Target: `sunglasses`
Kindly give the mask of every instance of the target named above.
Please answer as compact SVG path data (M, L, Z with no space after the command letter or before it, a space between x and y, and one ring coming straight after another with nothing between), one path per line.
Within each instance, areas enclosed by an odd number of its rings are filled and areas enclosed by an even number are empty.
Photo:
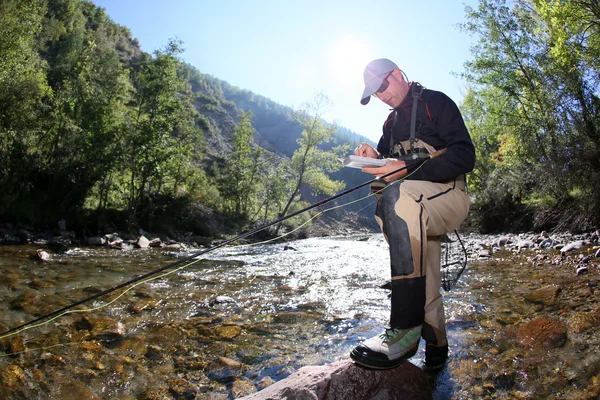
M385 92L389 86L389 82L388 79L391 75L393 72L394 71L389 71L391 72L387 73L382 82L380 86L376 92L372 94L373 97L377 97L377 94Z

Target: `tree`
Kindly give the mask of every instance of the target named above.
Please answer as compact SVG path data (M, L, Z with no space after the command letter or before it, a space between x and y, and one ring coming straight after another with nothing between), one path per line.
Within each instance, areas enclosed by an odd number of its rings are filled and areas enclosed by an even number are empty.
M3 188L0 198L0 216L10 211L27 213L16 209L22 209L19 201L30 189L29 170L35 161L33 156L39 135L43 132L39 117L44 108L43 100L50 92L44 73L44 63L37 52L36 37L42 29L42 20L46 11L45 2L41 0L24 1L20 0L5 0L0 3L0 172L0 184Z
M309 187L314 194L320 194L331 195L345 187L344 183L330 179L325 172L335 172L342 167L337 158L343 156L348 150L348 146L338 146L329 151L322 150L319 146L330 141L337 129L335 125L326 124L322 119L331 101L321 91L315 97L312 103L307 103L294 114L296 120L303 128L302 135L298 140L299 148L294 152L291 162L291 180L293 184L293 188L282 211L281 216L285 215L293 204L300 200L300 190L304 184ZM281 227L279 223L276 229L276 235Z
M479 151L490 144L495 148L494 159L485 165L485 175L497 177L496 187L505 187L515 200L536 210L535 225L540 226L555 223L593 227L592 218L574 223L574 215L558 209L562 208L597 216L599 195L594 193L586 179L572 172L583 168L589 170L592 177L600 177L600 139L599 132L600 102L597 96L598 78L598 37L589 33L597 31L594 2L582 1L557 1L551 2L524 0L507 3L502 0L481 0L476 10L467 7L468 21L463 28L480 38L478 45L473 48L474 60L467 62L465 76L473 85L471 97L464 104L472 114L480 118L470 128ZM563 214L557 220L557 212ZM547 210L556 209L549 214Z
M232 153L228 155L224 162L224 168L216 170L216 179L219 191L225 202L224 206L226 211L236 217L247 219L249 210L254 209L254 203L258 201L255 197L258 191L258 185L262 182L263 166L261 159L265 151L258 147L252 148L252 138L254 131L251 120L253 116L252 111L241 113L238 117L239 121L234 130L232 137Z
M130 225L136 225L139 208L145 201L148 206L153 193L160 193L165 181L172 179L182 165L188 163L192 155L192 151L198 143L199 131L196 125L196 114L192 107L190 96L183 93L186 87L183 78L178 74L183 65L176 57L181 51L180 42L172 40L164 49L155 51L155 57L145 57L141 59L134 74L136 93L134 97L135 105L126 139L124 155L129 177L128 188L128 208L130 216Z

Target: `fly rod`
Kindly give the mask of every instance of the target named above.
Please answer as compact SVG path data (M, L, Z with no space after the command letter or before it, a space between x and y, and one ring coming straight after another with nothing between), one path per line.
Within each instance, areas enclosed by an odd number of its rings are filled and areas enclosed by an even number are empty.
M437 157L445 152L446 148L431 154L425 158L419 159L414 163L409 166L407 165L378 177L372 179L352 188L343 191L330 197L284 216L246 232L205 249L194 253L188 256L125 282L78 301L30 321L10 329L0 335L0 340L12 333L32 325L43 320L56 316L70 309L82 304L99 298L119 289L123 288L181 264L200 256L226 246L231 243L255 234L265 229L305 212L328 203L363 187L382 180L387 177L411 167L417 167L427 161Z

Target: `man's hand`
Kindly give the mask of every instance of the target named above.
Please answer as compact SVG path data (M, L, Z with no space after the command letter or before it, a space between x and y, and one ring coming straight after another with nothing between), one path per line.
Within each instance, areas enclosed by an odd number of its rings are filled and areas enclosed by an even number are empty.
M362 168L362 171L373 175L379 177L398 169L405 167L406 165L405 161L394 159L395 158L386 159L387 163L383 167ZM405 169L389 176L383 179L387 182L391 182L399 179L407 175L407 170Z
M375 149L370 145L366 143L361 143L354 151L354 155L363 157L374 158L379 158L379 154L376 149Z

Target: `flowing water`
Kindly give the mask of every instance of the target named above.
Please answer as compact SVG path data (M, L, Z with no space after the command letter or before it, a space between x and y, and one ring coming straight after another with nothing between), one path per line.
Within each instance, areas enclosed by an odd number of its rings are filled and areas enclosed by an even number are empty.
M364 339L381 332L389 316L389 292L381 288L390 272L387 245L380 234L345 237L314 238L285 243L235 247L207 254L205 258L175 272L77 307L75 311L47 323L0 340L0 398L17 399L97 398L102 399L231 399L252 392L284 378L304 365L319 365L347 358L349 351ZM515 260L507 256L487 263L471 263L455 290L444 294L446 306L451 358L445 369L432 379L436 399L505 398L595 398L600 392L599 334L593 330L570 335L565 347L529 351L518 346L516 335L518 327L539 314L566 318L572 313L596 309L583 299L566 307L544 307L524 301L523 296L545 279L541 270L537 277L529 267L515 267ZM2 332L188 255L155 249L122 251L102 248L79 248L51 255L50 261L40 262L34 257L36 248L30 246L0 247L0 328ZM410 361L421 367L422 348Z

